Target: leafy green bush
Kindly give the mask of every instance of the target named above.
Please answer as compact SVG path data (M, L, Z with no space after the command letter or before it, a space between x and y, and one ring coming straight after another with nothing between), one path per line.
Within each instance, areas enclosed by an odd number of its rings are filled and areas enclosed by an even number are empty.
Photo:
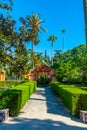
M6 91L0 92L0 109L7 108L11 109L10 110L10 114L11 116L15 116L18 115L19 112L22 107L23 109L23 107L28 99L29 99L31 95L35 90L37 84L35 83L37 82L32 81L34 82L29 82L23 83L19 85L14 88L12 88Z
M81 110L87 110L87 91L82 90L76 87L74 86L76 85L66 85L56 82L52 82L51 87L54 92L62 99L66 107L69 109L73 116L79 117L80 111Z

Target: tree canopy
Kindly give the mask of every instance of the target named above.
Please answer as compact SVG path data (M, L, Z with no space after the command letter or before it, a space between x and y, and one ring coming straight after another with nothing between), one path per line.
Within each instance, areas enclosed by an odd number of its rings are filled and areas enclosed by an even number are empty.
M82 45L76 47L71 50L69 50L63 53L63 54L60 52L56 51L54 58L55 59L57 60L54 60L54 66L52 66L56 69L56 73L57 79L58 79L62 81L70 81L75 82L84 81L86 80L85 77L86 79L85 75L87 71L87 67L86 62L87 56L86 49L85 45L82 44Z

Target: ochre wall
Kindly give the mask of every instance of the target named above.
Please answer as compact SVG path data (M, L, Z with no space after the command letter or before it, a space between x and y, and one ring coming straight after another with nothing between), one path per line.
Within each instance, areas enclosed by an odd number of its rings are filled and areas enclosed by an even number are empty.
M0 81L5 81L5 73L1 72L0 75Z

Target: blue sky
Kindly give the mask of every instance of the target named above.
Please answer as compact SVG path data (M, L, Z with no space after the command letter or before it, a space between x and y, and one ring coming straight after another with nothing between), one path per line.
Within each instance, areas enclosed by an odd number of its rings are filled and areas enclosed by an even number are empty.
M35 47L35 51L43 52L46 50L49 55L51 55L51 43L47 41L48 37L51 35L56 35L58 39L57 40L54 45L54 50L62 49L62 35L61 30L64 29L66 30L65 37L64 51L67 51L68 49L72 49L72 48L81 44L85 44L85 28L84 19L83 4L83 0L14 0L14 3L13 10L11 13L13 17L16 21L19 21L19 17L23 16L25 19L26 15L31 15L32 11L33 12L37 14L40 14L40 19L43 19L44 21L43 25L42 23L41 25L48 30L46 33L42 31L41 31L39 35L40 41L40 43L36 46ZM30 48L31 48L31 44L28 44L27 47ZM17 22L17 26L19 26L19 22Z

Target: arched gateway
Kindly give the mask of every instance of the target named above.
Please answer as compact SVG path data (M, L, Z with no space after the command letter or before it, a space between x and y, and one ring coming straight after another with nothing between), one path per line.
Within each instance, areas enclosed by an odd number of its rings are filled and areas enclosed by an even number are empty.
M44 74L46 77L52 79L50 80L55 80L55 70L50 67L44 63L41 64L41 65L35 68L30 70L29 73L24 76L24 77L29 79L30 80L37 80L41 77L40 76Z

